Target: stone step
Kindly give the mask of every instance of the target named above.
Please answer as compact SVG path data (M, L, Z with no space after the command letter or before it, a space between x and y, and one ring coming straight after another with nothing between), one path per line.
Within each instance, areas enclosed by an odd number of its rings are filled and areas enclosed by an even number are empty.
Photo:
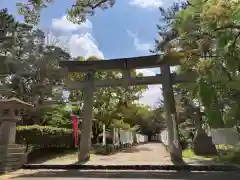
M3 161L1 162L0 160L0 172L2 172L14 170L20 169L23 165L24 164L26 163L26 157L25 159L23 158L18 158L13 159L8 159L7 161Z
M6 160L0 161L0 163L3 163L8 164L6 163L10 164L16 162L26 163L27 162L25 158L19 159L20 158L16 159Z
M4 164L0 165L0 167L22 167L23 164L18 164L20 163L16 164Z
M3 161L7 160L8 161L13 161L21 159L23 159L27 158L27 154L23 153L14 153L10 154L7 154L7 156L3 157L4 156L0 157L0 162Z
M7 158L14 158L25 157L26 155L26 153L9 153L8 155L7 153Z
M16 153L25 153L25 149L23 148L10 148L12 149L7 149L7 153L11 154ZM5 151L6 150L0 149L0 154L3 154Z
M7 148L7 152L10 153L24 153L26 150L27 149L23 146L16 144L10 144L8 145L7 146L7 147L4 145L0 145L0 153L4 153L6 151L6 147Z
M17 165L15 166L6 166L3 168L4 167L0 167L0 172L9 172L13 170L21 169L22 166L21 165Z
M8 165L6 166L11 165L16 165L20 164L21 165L25 164L25 161L24 160L21 160L13 162L12 160L12 162L6 161L8 162L4 161L6 162L2 162L1 161L0 166L3 166Z
M18 164L20 163L16 164L4 164L0 165L0 168L3 167L1 168L6 167L18 168L23 166L23 164Z
M23 145L17 144L7 144L8 148L17 148L24 147L25 148ZM0 148L3 147L7 146L5 145L0 145Z
M24 164L24 161L16 161L12 162L2 162L0 163L0 167L5 166L11 166L20 165L20 166Z

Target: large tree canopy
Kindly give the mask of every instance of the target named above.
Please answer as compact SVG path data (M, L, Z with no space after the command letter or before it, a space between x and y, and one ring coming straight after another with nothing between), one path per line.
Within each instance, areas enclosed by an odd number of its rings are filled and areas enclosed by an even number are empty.
M160 15L161 13L160 23L157 27L159 36L155 41L155 46L154 53L160 52L173 55L179 57L180 65L177 69L177 73L192 73L196 78L196 82L192 83L181 83L174 88L177 102L178 118L180 125L179 127L183 129L195 127L200 130L203 124L207 127L214 128L232 127L239 124L239 112L240 108L239 101L240 78L239 74L240 72L239 65L240 61L239 57L240 47L240 1L236 0L187 0L189 1L175 3L169 8L160 8ZM204 114L204 118L200 117Z
M158 26L160 38L156 39L156 48L154 52L163 51L167 53L174 53L180 56L182 60L181 65L177 71L178 73L193 72L197 75L197 83L177 85L186 93L182 93L187 99L198 103L205 113L208 124L213 128L228 126L232 126L238 124L239 114L239 94L240 84L239 67L240 61L239 57L240 47L240 2L232 0L231 1L223 0L190 0L186 3L175 3L171 8L167 9L160 8L161 15L161 19L165 22L164 26Z

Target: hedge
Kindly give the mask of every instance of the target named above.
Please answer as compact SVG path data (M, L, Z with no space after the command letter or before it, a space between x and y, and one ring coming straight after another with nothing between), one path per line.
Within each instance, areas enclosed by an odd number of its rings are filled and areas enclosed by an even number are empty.
M18 126L16 129L16 143L19 144L24 144L28 146L29 145L33 146L37 148L73 148L74 146L74 142L73 131L70 129L62 128L58 128L49 126L45 126L33 125L31 126ZM79 134L80 136L80 131Z

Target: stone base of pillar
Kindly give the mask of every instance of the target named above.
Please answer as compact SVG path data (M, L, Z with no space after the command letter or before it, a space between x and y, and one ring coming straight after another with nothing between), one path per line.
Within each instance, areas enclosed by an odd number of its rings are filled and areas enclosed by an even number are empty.
M14 170L16 170L22 167L22 165L26 163L27 161L27 153L25 153L25 148L19 145L15 144L11 144L7 145L0 145L0 155L1 153L0 160L0 173L8 172Z
M82 157L79 152L78 157L78 163L84 163L90 160L90 155L86 156L87 157Z

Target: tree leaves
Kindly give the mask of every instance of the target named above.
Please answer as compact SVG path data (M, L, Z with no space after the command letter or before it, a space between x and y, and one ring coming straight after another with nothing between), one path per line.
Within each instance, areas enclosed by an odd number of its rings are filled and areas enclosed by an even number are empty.
M69 20L73 21L72 22L80 24L80 23L85 22L87 16L92 16L97 8L99 8L103 10L110 8L115 4L116 0L75 0L73 4L69 7L66 7L67 12ZM57 0L28 0L28 2L26 3L17 3L17 6L21 15L23 15L26 22L32 24L36 24L39 22L40 18L41 11L45 8L47 8L50 4L55 2Z
M119 120L119 121L123 120L123 122L134 126L132 117L128 115L134 112L131 104L135 101L139 99L144 91L146 90L147 86L133 86L128 88L120 87L108 87L96 89L94 95L94 118L106 124L106 128L112 125L116 122L112 120ZM119 79L120 72L115 71L111 72L96 72L94 75L96 79ZM70 101L80 101L81 108L83 104L83 89L78 89L80 90L75 90L70 92ZM84 73L73 73L68 77L72 80L84 80ZM90 57L85 61L96 60L103 60L96 57ZM82 61L85 60L81 57L77 58ZM128 114L128 109L130 110ZM126 109L126 105L128 106Z
M200 101L203 108L209 124L213 127L223 127L223 118L225 123L228 121L230 113L234 118L236 124L238 116L236 112L240 105L235 105L240 103L229 93L240 88L239 80L240 60L239 55L240 49L240 21L239 17L240 5L240 1L216 0L189 0L184 8L179 8L181 4L175 5L168 9L160 9L161 19L164 21L165 25L158 25L160 40L156 40L156 52L164 50L169 47L173 49L178 49L185 55L185 62L181 61L180 72L185 72L192 71L199 75L198 81L196 81L196 85L186 84L178 85L178 87L188 91L191 94L187 96L193 101L196 100ZM178 35L173 38L168 38L169 34L173 34L173 33Z

